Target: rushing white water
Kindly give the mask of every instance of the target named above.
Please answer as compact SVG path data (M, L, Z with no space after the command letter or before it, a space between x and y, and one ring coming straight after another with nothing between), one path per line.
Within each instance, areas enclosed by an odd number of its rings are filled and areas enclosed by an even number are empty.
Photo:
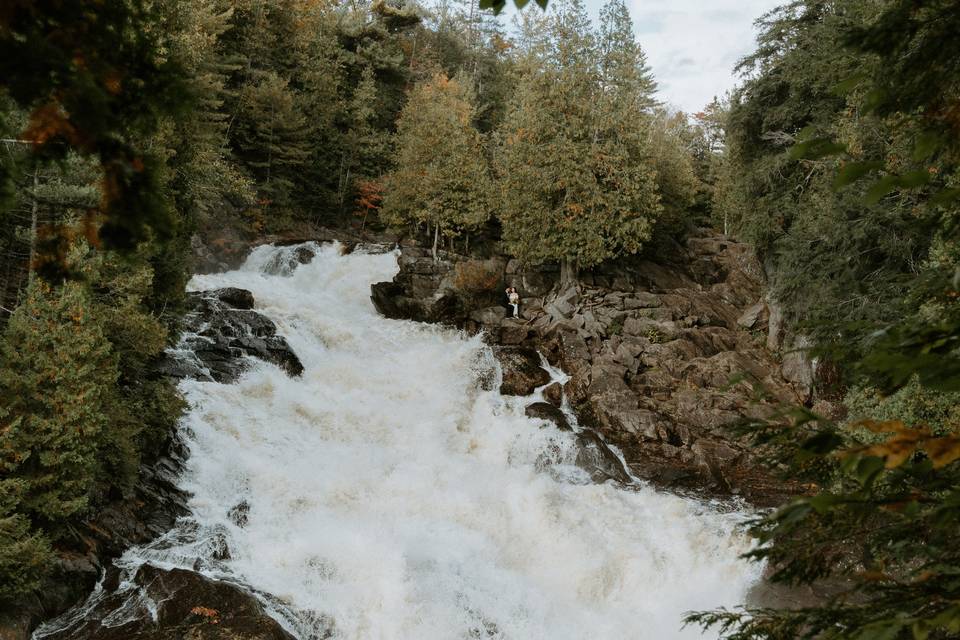
M684 611L739 604L760 570L737 559L749 543L735 531L738 515L639 485L631 489L591 483L572 465L573 437L523 416L524 399L507 399L477 383L493 362L481 341L447 329L379 317L369 300L370 283L390 279L396 271L396 255L340 254L338 245L324 245L312 262L287 275L266 275L263 268L287 248L259 247L239 271L193 278L191 289L239 286L253 291L258 309L273 319L306 366L301 379L290 378L276 366L256 361L237 384L190 381L181 383L191 407L183 425L191 453L181 485L192 493L192 520L159 544L129 552L122 562L201 567L205 573L239 582L260 593L278 619L299 638L322 637L332 625L334 637L357 640L495 638L516 640L661 639L702 637L699 628L680 629ZM240 528L227 511L244 500L249 506L248 523ZM229 547L229 560L215 560L220 539Z

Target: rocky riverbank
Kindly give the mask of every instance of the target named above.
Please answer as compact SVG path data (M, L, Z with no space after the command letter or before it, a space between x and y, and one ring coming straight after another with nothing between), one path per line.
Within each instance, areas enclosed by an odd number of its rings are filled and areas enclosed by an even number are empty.
M680 244L659 251L656 261L640 257L620 260L580 274L576 285L560 287L558 268L525 265L503 254L480 257L441 253L435 261L429 251L409 241L403 243L396 279L372 286L372 300L380 312L389 317L448 323L472 331L482 330L502 355L507 380L524 376L515 355L517 348L537 349L571 377L562 390L581 422L621 449L633 473L662 486L722 496L740 495L757 505L774 504L796 489L771 476L754 458L747 443L734 436L728 426L743 418L770 415L778 403L805 403L812 398L813 370L803 353L786 347L798 339L785 335L779 308L764 297L764 272L749 246L702 229ZM507 318L502 291L509 284L517 287L523 299L520 319ZM524 387L511 384L503 392L522 394Z
M40 622L58 616L87 597L101 577L104 596L99 605L80 622L48 637L62 639L87 639L136 638L144 640L183 638L222 640L237 638L264 640L291 638L274 620L265 614L254 598L235 585L211 581L197 573L144 566L135 574L133 582L142 597L159 604L156 612L142 611L140 617L125 625L99 624L110 613L123 607L131 587L116 580L119 573L113 563L126 549L153 541L171 529L179 517L188 516L187 495L177 487L177 478L189 453L176 433L172 433L159 451L142 465L138 481L128 495L114 497L74 531L58 550L56 568L37 595L13 604L0 614L0 640L26 640ZM181 342L154 365L155 374L175 379L192 378L233 382L247 366L251 356L273 362L295 377L304 367L269 318L253 310L254 302L251 292L240 289L220 289L190 294L191 310L184 316ZM300 256L304 262L313 256Z

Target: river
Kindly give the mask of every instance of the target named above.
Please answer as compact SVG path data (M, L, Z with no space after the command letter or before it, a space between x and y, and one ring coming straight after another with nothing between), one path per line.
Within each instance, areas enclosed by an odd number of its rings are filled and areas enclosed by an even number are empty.
M699 628L681 628L684 611L740 604L761 570L737 558L749 545L736 528L743 513L637 485L593 484L584 472L573 465L574 438L523 414L524 398L504 398L479 383L497 369L483 341L449 329L380 317L369 300L370 283L391 279L397 269L395 253L342 255L336 244L321 246L315 260L288 273L268 275L264 268L291 248L259 247L238 271L193 277L191 290L233 286L252 290L258 310L272 318L306 367L301 378L290 378L276 366L256 361L236 384L194 381L180 383L191 408L180 426L191 451L181 483L191 494L192 517L158 543L129 551L119 562L128 568L144 562L194 568L254 589L287 629L300 638L332 636L352 640L497 638L516 640L656 640L703 637Z

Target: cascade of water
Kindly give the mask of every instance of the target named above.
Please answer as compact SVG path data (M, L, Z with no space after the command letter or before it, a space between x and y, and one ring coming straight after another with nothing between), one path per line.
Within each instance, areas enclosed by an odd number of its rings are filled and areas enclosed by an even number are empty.
M239 271L194 277L191 289L234 286L252 290L259 310L274 320L306 367L301 378L290 378L276 366L258 362L234 385L194 380L181 383L191 408L181 426L192 451L181 484L192 493L192 518L157 543L127 552L120 564L131 570L143 563L191 568L249 586L295 636L355 639L664 639L701 637L699 629L680 629L684 611L741 603L760 570L738 559L749 543L735 531L739 514L648 488L591 484L573 464L574 436L524 418L523 406L477 384L496 365L481 341L444 328L381 318L369 302L369 284L395 275L396 255L341 254L338 245L323 245L311 263L280 270L292 248L259 247ZM149 612L150 603L134 603L130 608Z

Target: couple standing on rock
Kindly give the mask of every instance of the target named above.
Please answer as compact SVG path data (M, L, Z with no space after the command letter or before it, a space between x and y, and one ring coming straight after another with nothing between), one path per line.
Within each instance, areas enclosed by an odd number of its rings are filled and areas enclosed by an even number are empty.
M507 305L509 312L509 317L518 318L519 316L519 311L520 297L515 287L511 286L508 286L505 291L507 299Z

